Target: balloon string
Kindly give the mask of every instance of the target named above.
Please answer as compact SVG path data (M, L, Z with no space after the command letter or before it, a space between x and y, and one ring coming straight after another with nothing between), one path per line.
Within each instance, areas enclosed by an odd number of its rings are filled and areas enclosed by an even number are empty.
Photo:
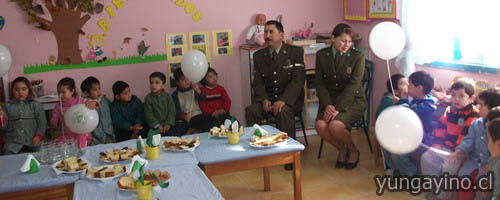
M65 139L64 134L65 136L65 130L64 132L65 127L64 122L64 115L62 103L62 99L63 98L59 97L60 104L61 114L63 116L63 120L62 124L61 129L63 140Z
M423 143L422 143L419 145L425 148L435 152L435 153L442 154L442 155L449 156L450 154L450 152L440 149L433 147L431 147Z
M389 60L386 59L386 65L389 78L391 89L393 96L396 97L393 86L392 81L390 70L389 64Z

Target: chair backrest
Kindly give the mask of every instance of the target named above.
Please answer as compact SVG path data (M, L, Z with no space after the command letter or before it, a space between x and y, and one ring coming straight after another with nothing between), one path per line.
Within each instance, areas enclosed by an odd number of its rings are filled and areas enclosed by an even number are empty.
M362 84L365 94L367 101L367 108L365 112L365 117L367 125L367 127L369 127L370 119L370 111L372 87L371 88L372 82L372 78L373 62L367 59L365 59L365 71L363 79Z

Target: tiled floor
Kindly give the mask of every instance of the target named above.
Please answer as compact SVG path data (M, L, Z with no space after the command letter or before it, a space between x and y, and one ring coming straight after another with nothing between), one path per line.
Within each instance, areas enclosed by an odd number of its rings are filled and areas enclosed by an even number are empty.
M304 200L308 200L359 199L424 199L423 195L413 196L405 192L391 193L386 193L382 196L377 196L375 192L376 188L373 176L384 173L382 166L376 167L374 165L373 156L370 152L366 139L362 131L352 131L355 141L360 151L360 163L356 169L349 171L342 169L334 169L334 163L336 159L337 151L329 145L325 145L321 159L317 159L317 154L319 149L320 137L315 135L308 137L309 141L309 145L302 153L302 196ZM225 198L231 200L248 200L252 199L267 200L293 199L293 176L291 171L285 171L282 166L271 168L271 192L263 192L263 176L262 169L251 170L228 174L213 176L213 183ZM298 140L303 142L302 137Z

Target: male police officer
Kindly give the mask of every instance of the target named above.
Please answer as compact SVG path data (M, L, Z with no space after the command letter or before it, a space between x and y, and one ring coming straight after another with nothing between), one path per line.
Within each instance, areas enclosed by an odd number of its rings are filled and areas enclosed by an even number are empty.
M256 52L253 57L254 61L254 69L253 92L255 103L246 108L246 117L247 125L251 126L256 123L259 123L271 115L275 117L277 124L277 128L286 133L292 138L296 138L294 113L302 109L304 98L304 91L303 91L305 75L304 66L304 50L300 47L294 46L283 43L284 33L283 26L279 21L268 21L265 25L264 34L267 47Z

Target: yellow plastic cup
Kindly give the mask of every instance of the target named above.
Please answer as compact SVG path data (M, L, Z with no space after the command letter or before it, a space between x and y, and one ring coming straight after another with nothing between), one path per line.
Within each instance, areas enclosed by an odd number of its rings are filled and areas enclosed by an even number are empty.
M229 132L228 134L227 132L228 138L228 143L231 144L238 144L239 142L239 133L235 133Z
M139 200L150 200L152 197L152 184L148 181L145 180L144 183L146 185L142 185L140 181L136 181L136 193L138 197Z
M146 158L149 160L156 160L158 157L159 152L159 148L158 146L154 147L150 147L146 146Z

